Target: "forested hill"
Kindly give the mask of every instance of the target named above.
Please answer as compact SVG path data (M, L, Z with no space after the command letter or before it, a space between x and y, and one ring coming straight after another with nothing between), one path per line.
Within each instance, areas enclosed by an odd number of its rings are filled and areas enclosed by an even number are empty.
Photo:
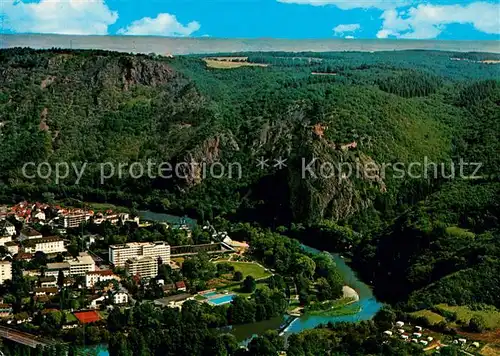
M443 162L461 157L485 163L481 174L489 176L498 165L498 111L499 89L496 65L481 62L497 59L497 55L415 51L370 53L251 53L239 60L261 65L227 69L213 69L197 56L169 58L156 56L138 56L98 51L86 51L10 49L0 51L0 115L1 129L0 192L3 200L27 198L49 199L75 196L82 200L109 201L130 205L135 204L173 211L189 211L195 215L209 217L223 213L242 219L261 220L265 223L287 223L291 220L312 223L326 219L345 220L362 215L377 225L381 211L387 217L418 201L443 180L396 179L390 167L384 176L381 169L383 163L423 161ZM149 159L159 162L205 162L240 163L243 170L241 179L205 177L199 169L188 167L187 178L167 179L145 177L133 180L127 172L101 182L98 164L104 162L124 163L145 162ZM32 161L89 163L77 186L73 175L55 185L53 179L29 179L22 177L21 166ZM325 179L307 175L303 180L302 159L309 163L314 158L319 158L312 171L319 174L322 162L374 165L378 168L373 176L362 170L356 177ZM273 167L274 158L286 159L287 167L280 170ZM262 170L255 168L259 157L269 159L269 166Z

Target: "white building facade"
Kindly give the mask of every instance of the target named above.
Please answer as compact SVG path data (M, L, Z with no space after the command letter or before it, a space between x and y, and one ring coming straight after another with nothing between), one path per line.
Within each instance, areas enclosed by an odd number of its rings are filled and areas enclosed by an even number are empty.
M128 243L121 245L113 245L109 247L109 261L116 267L124 267L127 260L135 258L153 257L156 260L161 259L163 264L170 264L170 245L163 241L158 241L156 242L149 242L137 243L139 242Z
M0 284L4 284L6 280L12 280L12 263L8 261L0 261Z
M40 251L46 254L59 253L66 252L66 248L64 246L64 242L61 238L53 236L55 237L47 237L32 239L25 241L24 246L24 253L35 253Z

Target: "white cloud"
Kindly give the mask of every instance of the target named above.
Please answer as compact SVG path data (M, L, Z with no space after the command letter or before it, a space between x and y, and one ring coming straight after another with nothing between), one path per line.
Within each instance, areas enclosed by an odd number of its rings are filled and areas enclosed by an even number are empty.
M332 29L336 35L341 35L345 33L354 32L358 31L361 27L361 25L359 24L341 24Z
M350 35L349 36L345 36L345 39L354 39L355 37Z
M146 17L135 21L125 28L118 31L119 34L132 35L145 35L168 36L188 36L200 29L200 23L193 21L184 26L179 22L175 16L167 13L161 13L155 18Z
M386 10L382 15L383 23L382 27L377 34L377 38L386 38L390 37L416 39L428 39L435 38L445 29L446 25L453 24L471 24L479 31L491 34L500 34L500 3L475 2L468 5L438 5L424 4L409 8L408 10L398 12L397 10L393 9Z
M277 0L278 2L292 4L308 5L317 6L333 5L341 9L346 10L359 8L368 9L370 8L387 9L406 6L410 4L415 2L417 0Z
M118 13L110 10L103 0L42 0L38 2L26 2L15 0L7 0L3 5L4 29L19 33L42 33L98 35L104 35L108 33L108 26L114 24L118 18Z

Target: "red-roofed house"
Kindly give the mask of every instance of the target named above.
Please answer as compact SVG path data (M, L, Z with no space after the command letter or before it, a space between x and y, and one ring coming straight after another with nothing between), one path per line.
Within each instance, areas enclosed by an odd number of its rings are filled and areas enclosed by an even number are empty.
M186 291L187 289L185 284L184 281L180 281L175 283L176 289L179 291Z

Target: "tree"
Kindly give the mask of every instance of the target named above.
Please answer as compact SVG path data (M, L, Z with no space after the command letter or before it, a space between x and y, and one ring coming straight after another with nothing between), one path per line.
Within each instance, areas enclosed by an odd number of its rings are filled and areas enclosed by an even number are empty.
M235 271L235 272L233 276L233 280L235 281L239 281L243 280L243 273L240 271Z
M396 315L392 309L391 307L385 306L379 311L378 311L373 320L378 327L385 330L390 329L395 322L396 320Z
M64 272L61 270L59 270L57 280L57 286L58 284L59 288L63 288L64 286L64 281L65 277L64 276Z
M480 315L475 315L470 319L468 327L469 326L470 331L479 333L483 332L486 328L486 323L484 318Z
M256 287L256 282L253 276L247 276L243 282L242 285L242 291L245 293L251 293L255 291Z
M303 255L296 259L294 268L296 273L301 273L307 278L312 278L314 274L316 268L316 264L315 263L310 257Z

